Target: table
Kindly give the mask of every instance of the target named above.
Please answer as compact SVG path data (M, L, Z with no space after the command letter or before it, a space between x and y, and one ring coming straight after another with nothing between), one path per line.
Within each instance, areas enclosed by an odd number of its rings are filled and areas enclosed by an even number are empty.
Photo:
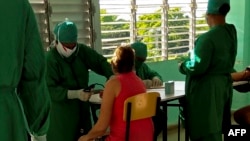
M160 93L161 101L160 105L161 105L163 109L162 109L167 115L167 107L170 106L180 106L180 104L168 104L168 102L175 100L177 100L184 97L185 95L185 81L175 81L174 85L175 89L175 90L174 94L169 94L165 95L165 90L164 86L157 88L155 88L147 89L147 92L158 92ZM92 114L94 122L95 122L99 119L98 118L96 115L96 109L97 111L100 107L102 99L99 96L99 94L93 94L89 100L91 107ZM166 121L164 121L166 124L165 128L163 128L162 137L163 141L167 141L167 118Z
M169 104L167 103L175 100L177 100L184 97L185 95L185 81L175 81L174 85L175 89L175 90L174 94L167 94L166 96L165 91L164 85L162 88L151 89L147 89L147 92L159 92L160 94L161 100L161 104L160 102L163 111L167 114L168 114L168 112L167 108L170 106L178 106L178 107L182 105L178 104ZM162 137L163 141L167 141L167 120L167 118L165 122L166 126L163 126L166 128L163 128L162 133Z

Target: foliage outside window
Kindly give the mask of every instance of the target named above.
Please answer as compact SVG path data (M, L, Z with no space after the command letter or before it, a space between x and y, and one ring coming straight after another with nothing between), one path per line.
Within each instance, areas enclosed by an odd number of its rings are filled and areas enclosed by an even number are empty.
M101 32L103 55L110 59L115 48L123 43L128 44L138 40L140 40L148 45L148 56L147 61L156 61L180 58L187 55L189 50L193 47L194 41L197 36L208 30L208 27L205 20L205 12L207 1L201 0L156 0L151 2L147 0L124 0L122 4L112 0L100 0L100 8Z
M65 0L30 0L31 3L36 15L41 35L45 48L49 45L52 40L50 34L55 24L61 21L66 17L73 21L78 25L79 31L79 42L89 45L98 51L102 48L103 55L108 58L112 57L115 48L123 43L128 44L138 40L140 40L148 45L148 56L147 61L155 61L176 59L187 55L189 50L193 47L194 41L198 36L208 30L208 27L205 20L205 13L207 2L207 0L156 0L152 1L148 0L125 0L121 1L107 0L100 0L94 4L90 3L92 0L85 1L73 0L69 1ZM100 18L99 16L95 22L96 17L92 19L93 15L99 15L98 10L100 10ZM99 26L101 22L101 37ZM103 47L99 47L101 43Z

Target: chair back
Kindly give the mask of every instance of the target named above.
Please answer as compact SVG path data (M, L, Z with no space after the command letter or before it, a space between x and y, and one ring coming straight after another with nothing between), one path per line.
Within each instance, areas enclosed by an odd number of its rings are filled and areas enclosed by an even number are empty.
M125 141L127 141L129 140L130 122L130 121L143 119L152 117L156 115L156 110L160 105L160 94L157 92L145 92L147 93L143 93L127 98L124 103L123 120L126 121L126 130Z

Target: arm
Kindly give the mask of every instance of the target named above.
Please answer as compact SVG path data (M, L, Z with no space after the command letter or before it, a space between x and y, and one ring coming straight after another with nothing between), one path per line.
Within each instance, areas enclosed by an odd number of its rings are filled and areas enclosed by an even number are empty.
M56 102L64 101L70 99L78 99L82 101L84 101L88 100L91 94L91 92L84 92L83 89L74 90L70 90L62 85L63 79L59 76L62 76L58 73L62 70L59 69L58 62L57 62L55 57L54 54L56 50L55 49L51 49L47 56L47 83L52 101L58 101Z
M67 89L60 86L61 81L58 74L59 70L57 68L57 64L54 57L53 58L53 54L52 54L54 50L52 50L48 53L47 58L47 75L46 79L50 95L52 101L60 101L67 100Z
M80 141L85 141L92 140L96 138L104 135L110 123L112 112L114 100L120 90L120 82L115 78L111 78L107 83L104 90L101 107L100 112L100 114L97 122L87 135L83 136L78 140Z
M85 54L84 58L86 59L87 66L96 73L100 75L104 76L108 79L109 77L113 75L113 74L110 63L108 63L106 58L103 56L99 54L94 50L86 46L84 46L84 53L85 51L84 56Z
M197 39L194 50L190 54L190 59L187 60L180 64L180 71L182 74L191 75L195 76L200 75L205 73L207 69L210 64L211 59L213 50L213 46L212 41L209 40L209 38L207 38L203 36L203 37Z
M147 89L148 88L155 87L163 85L162 84L162 77L155 71L150 69L147 65L148 64L142 63L142 65L138 68L136 69L136 73L138 77L140 77L143 81L143 82Z
M143 80L144 83L147 88L154 87L162 86L163 82L162 77L155 71L149 68L147 64L143 63L142 65L142 69L144 74L147 79L150 79L148 80Z
M50 100L48 91L47 86L45 80L45 56L40 36L38 30L36 21L34 15L33 11L28 1L26 5L28 7L26 23L25 39L24 43L25 49L25 54L21 79L18 87L18 91L24 110L30 130L31 134L38 136L46 134L48 130L49 124Z
M250 79L250 71L246 70L243 70L245 71L231 73L231 78L232 76L233 81L242 81Z
M145 76L148 77L146 78L151 80L155 77L157 77L162 81L163 81L161 76L160 75L160 74L153 70L149 68L147 64L143 63L142 68L143 66L143 70L145 74Z

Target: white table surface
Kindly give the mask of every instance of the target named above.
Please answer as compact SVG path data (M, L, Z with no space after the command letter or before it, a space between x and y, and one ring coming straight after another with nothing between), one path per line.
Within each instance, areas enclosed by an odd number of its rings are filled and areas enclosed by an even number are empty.
M169 94L165 95L165 90L164 86L157 88L153 88L147 89L147 92L159 92L161 97L161 101L168 101L180 98L184 96L185 94L185 81L175 81L175 93L173 94ZM93 94L89 100L89 102L93 103L94 104L101 104L102 99L99 96L99 94L94 94L94 96Z

